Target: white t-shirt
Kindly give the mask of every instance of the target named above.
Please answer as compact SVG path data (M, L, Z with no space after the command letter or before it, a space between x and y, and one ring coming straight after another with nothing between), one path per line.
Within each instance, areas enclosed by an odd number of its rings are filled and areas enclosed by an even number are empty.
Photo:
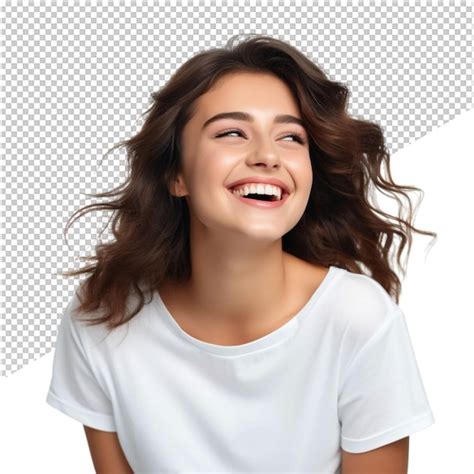
M403 312L380 284L370 277L331 266L328 274L304 306L292 319L270 334L242 345L224 346L204 342L189 335L180 327L163 303L158 292L129 323L119 327L107 336L104 326L88 326L71 317L70 311L79 304L75 293L62 316L56 343L51 383L46 402L85 425L104 431L116 431L127 460L135 473L234 472L291 472L340 473L341 449L354 453L369 451L410 435L433 424L434 420L418 368Z

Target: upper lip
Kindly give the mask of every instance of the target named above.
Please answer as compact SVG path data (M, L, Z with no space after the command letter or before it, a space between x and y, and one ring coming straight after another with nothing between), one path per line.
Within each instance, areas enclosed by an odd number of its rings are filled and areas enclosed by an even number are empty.
M236 181L232 183L228 186L228 189L231 189L237 186L248 183L258 183L274 185L279 187L284 190L288 194L290 194L289 188L284 182L279 179L275 178L271 178L256 176L246 177Z

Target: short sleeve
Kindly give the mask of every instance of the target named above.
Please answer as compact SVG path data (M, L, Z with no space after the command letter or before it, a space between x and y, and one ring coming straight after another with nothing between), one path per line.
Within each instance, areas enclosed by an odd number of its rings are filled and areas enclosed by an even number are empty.
M382 324L358 352L345 372L338 399L338 410L341 427L341 446L344 451L357 453L369 451L406 437L415 432L425 429L435 422L423 385L403 312L397 307L389 319Z
M75 294L63 313L59 326L54 354L52 376L46 401L50 405L87 426L104 431L116 431L116 429L111 402L100 385L89 362L85 346L80 333L76 320L72 320L71 310L79 303Z

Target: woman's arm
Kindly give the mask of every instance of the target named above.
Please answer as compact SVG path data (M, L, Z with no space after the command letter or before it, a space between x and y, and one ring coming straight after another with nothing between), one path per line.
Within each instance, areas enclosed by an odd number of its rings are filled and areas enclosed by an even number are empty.
M342 450L342 465L341 474L407 474L408 470L409 444L409 436L397 441L370 451L361 453L350 453Z
M95 429L84 425L84 429L95 469L97 474L134 474L129 465L121 447L116 432L108 432Z

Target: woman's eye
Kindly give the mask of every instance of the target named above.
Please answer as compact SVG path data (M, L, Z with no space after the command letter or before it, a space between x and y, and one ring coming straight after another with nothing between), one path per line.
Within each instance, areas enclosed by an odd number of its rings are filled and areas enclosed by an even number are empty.
M290 134L283 138L290 137L294 137L296 142L300 143L301 144L305 144L306 141L305 141L304 137L298 134Z
M225 136L229 136L229 134L234 133L239 134L237 135L246 136L239 130L230 130L216 135L216 139ZM296 140L295 141L301 144L305 144L305 140L301 135L297 134L290 134L285 136L282 138L292 137Z
M240 135L243 135L242 132L241 132L237 130L229 130L231 131L224 132L218 135L216 135L216 138L219 138L223 136L227 136L232 133L236 133Z

